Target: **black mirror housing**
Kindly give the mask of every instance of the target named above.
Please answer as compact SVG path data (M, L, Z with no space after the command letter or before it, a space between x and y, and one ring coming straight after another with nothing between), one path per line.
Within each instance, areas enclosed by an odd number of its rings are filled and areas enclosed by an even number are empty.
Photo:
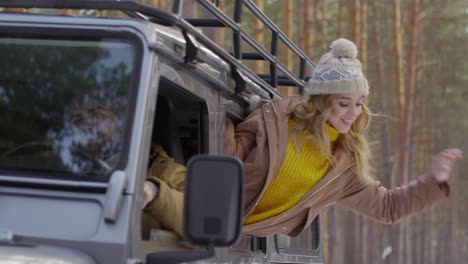
M243 213L243 183L244 171L242 162L233 157L223 156L197 155L192 158L188 163L187 168L187 175L185 185L184 212L184 226L185 238L191 243L202 246L218 246L225 247L234 244L239 238Z

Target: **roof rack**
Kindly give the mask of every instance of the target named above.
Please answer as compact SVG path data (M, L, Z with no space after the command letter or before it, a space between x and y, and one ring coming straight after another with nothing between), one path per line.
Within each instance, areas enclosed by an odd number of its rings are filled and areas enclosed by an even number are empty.
M292 43L284 33L280 30L278 26L274 23L250 0L235 0L234 5L234 13L232 19L218 8L218 4L213 4L214 1L202 0L197 0L206 10L216 17L215 19L184 19L194 26L201 27L227 27L231 29L233 34L233 52L229 53L235 58L241 60L267 60L270 64L270 74L256 74L261 78L266 81L275 89L278 85L289 86L298 86L300 94L304 92L304 84L310 77L305 76L306 70L306 66L315 67L314 63L309 59L305 53ZM242 29L241 23L243 6L247 7L255 17L259 19L271 32L270 51L265 50L255 39ZM277 60L279 40L299 58L299 75L296 76ZM258 52L256 53L241 52L241 38L253 48ZM178 14L183 0L174 0L173 5L173 12ZM283 73L283 75L277 75L277 70Z
M139 3L132 1L92 0L0 0L0 7L37 8L66 9L89 9L122 11L131 17L144 18L154 23L173 26L180 28L187 44L185 58L186 62L192 61L196 58L197 48L188 36L190 34L230 65L233 76L236 82L236 92L242 92L246 86L242 75L247 77L260 87L269 93L271 97L280 95L277 89L277 85L297 86L301 95L304 91L305 82L309 78L305 76L306 66L315 67L312 61L288 39L286 35L250 0L235 0L234 7L234 19L232 19L219 9L217 5L208 0L197 0L206 10L216 17L215 19L183 19L179 15L184 0L174 0L171 13ZM242 28L240 24L243 4L272 32L269 52L264 48L247 33ZM226 27L231 29L233 34L233 53L228 52L197 30L195 26L206 27ZM299 58L299 76L294 75L282 64L277 60L279 40ZM240 60L267 60L270 64L270 74L256 74ZM241 38L258 52L256 53L242 53L241 48ZM277 75L277 69L284 75Z

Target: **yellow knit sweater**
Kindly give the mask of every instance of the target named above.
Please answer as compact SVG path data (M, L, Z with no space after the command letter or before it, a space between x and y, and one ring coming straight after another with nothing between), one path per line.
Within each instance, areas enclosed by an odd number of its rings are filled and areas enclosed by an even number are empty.
M243 221L244 225L255 223L272 217L278 215L283 212L292 207L325 175L330 165L329 161L320 152L312 143L311 140L305 141L301 146L299 151L296 151L294 144L290 136L288 136L288 144L285 159L280 169L278 174L271 183L260 199L256 206ZM340 133L327 124L327 128L331 142L331 144L337 140ZM306 136L309 133L305 133L300 136ZM293 125L290 121L289 126Z

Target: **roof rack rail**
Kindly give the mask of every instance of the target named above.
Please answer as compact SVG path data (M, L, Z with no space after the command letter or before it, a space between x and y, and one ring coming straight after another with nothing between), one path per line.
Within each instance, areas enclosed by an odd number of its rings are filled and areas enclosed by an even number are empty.
M23 0L19 1L9 0L0 0L0 7L37 8L64 9L83 9L114 10L121 11L131 17L140 18L145 18L154 23L179 27L187 43L185 58L186 62L192 61L196 56L197 48L188 36L189 33L198 41L224 60L231 68L236 84L236 92L242 92L246 86L242 75L248 78L265 91L272 97L281 95L276 89L278 85L297 86L301 95L304 91L305 82L308 78L305 75L306 66L315 67L312 61L288 39L286 35L250 0L235 0L234 7L234 19L232 19L218 8L218 2L215 4L208 0L197 0L201 5L218 19L183 19L179 15L184 0L174 0L171 13L129 0L118 1L106 0ZM272 33L270 51L266 50L240 27L242 8L244 4L258 19L264 23ZM219 27L223 26L231 29L233 33L233 52L229 53L195 28L195 26L206 27ZM299 76L296 76L277 60L278 48L278 41L282 41L294 54L300 58L299 65ZM258 74L241 62L242 59L267 60L270 64L270 74ZM241 53L241 39L254 48L259 53ZM277 76L277 69L285 75Z
M226 27L231 29L233 34L233 51L229 54L240 60L267 60L270 64L270 74L258 74L259 77L268 82L271 86L275 88L279 85L290 86L298 86L300 94L304 92L304 86L307 79L305 75L307 66L314 68L315 64L308 58L306 54L293 44L283 32L250 0L235 0L233 19L228 16L218 8L218 3L214 4L213 1L203 0L197 0L206 10L216 17L216 19L185 19L194 26L201 27ZM253 37L243 30L241 26L242 14L242 9L244 5L250 10L253 15L257 18L271 31L272 35L270 43L270 51L265 50ZM277 60L278 50L278 42L281 41L299 58L299 74L296 76ZM241 52L241 39L255 49L257 53ZM176 6L181 6L184 0L173 0L174 11ZM277 69L284 74L280 79L277 73Z

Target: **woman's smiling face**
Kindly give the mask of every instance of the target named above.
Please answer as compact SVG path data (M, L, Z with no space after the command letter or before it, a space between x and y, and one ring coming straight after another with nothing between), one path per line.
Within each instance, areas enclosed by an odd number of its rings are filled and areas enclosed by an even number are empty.
M331 97L331 113L327 120L330 125L337 130L340 134L344 134L348 133L352 125L357 118L362 112L362 107L364 96L359 94L336 94Z

